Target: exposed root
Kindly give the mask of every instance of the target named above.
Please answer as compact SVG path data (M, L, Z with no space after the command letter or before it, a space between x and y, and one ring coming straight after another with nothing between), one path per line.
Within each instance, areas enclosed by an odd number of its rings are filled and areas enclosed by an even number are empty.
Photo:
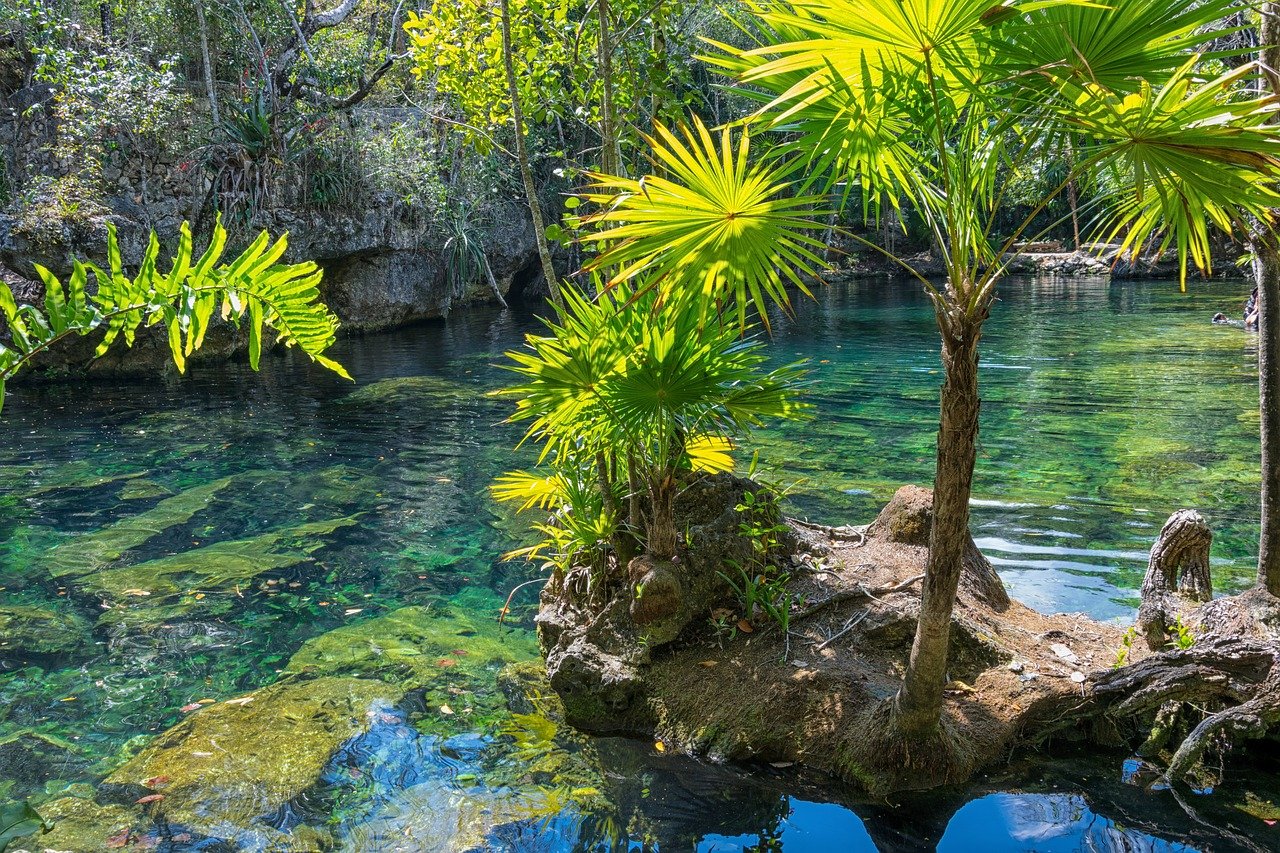
M1280 659L1275 659L1265 681L1259 687L1256 695L1243 704L1225 709L1207 717L1197 725L1179 747L1173 757L1166 772L1166 779L1180 780L1197 765L1212 741L1219 735L1233 735L1245 738L1259 738L1265 736L1270 727L1280 723Z
M1100 677L1094 686L1093 697L1111 717L1141 717L1154 713L1155 725L1140 754L1150 755L1161 750L1171 739L1177 717L1188 707L1226 707L1204 718L1179 745L1165 772L1167 781L1182 781L1196 768L1207 749L1223 735L1257 739L1280 722L1280 643L1240 638L1209 638L1191 649L1165 652ZM1096 713L1097 708L1082 708L1087 713Z
M978 763L982 749L972 741L971 736L945 712L936 730L925 736L903 734L897 719L893 699L888 699L870 708L864 716L860 726L856 724L857 740L847 744L844 757L848 776L876 782L868 787L883 786L884 790L924 789L961 781L972 775Z

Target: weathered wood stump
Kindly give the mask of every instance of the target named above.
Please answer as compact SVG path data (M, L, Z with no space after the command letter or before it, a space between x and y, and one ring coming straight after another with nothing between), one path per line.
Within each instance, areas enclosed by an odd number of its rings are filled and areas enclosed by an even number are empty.
M1212 582L1209 560L1212 532L1202 516L1194 510L1184 509L1173 513L1165 524L1151 550L1148 569L1141 588L1141 604L1138 615L1138 624L1151 651L1160 651L1167 646L1171 630L1180 614L1179 597L1192 602L1203 603L1212 600Z

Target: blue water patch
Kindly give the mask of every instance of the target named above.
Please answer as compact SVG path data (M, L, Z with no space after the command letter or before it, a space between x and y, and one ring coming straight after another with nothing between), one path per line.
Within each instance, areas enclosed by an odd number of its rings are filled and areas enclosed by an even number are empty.
M1198 849L1179 842L1162 839L1138 830L1127 828L1094 812L1082 796L1075 794L1030 794L996 793L975 800L962 807L952 818L937 848L938 853L1078 853L1082 851L1101 851L1119 853L1201 853Z

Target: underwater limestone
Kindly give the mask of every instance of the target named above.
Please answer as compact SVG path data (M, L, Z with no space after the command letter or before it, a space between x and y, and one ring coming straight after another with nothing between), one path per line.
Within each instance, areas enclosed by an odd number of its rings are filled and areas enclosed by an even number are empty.
M149 479L140 477L130 479L126 482L118 494L119 499L126 501L169 497L174 494L171 490L159 483Z
M284 681L192 712L189 717L154 739L147 747L108 777L99 790L98 800L132 803L145 799L150 819L209 837L230 840L260 836L265 829L259 824L319 781L328 763L345 743L368 730L372 720L399 700L404 692L377 680L346 678Z
M242 474L218 479L162 500L149 510L120 520L96 532L80 535L57 546L49 551L45 565L50 575L56 579L81 576L92 573L117 560L126 552L143 544L152 538L177 525L185 523L206 507L215 495L233 484Z
M61 737L29 729L22 729L0 737L0 802L10 796L27 795L41 789L52 780L68 780L78 778L86 772L91 762L78 745Z
M530 632L497 624L497 616L503 601L487 590L469 588L439 604L401 608L384 615L339 628L308 640L285 665L285 674L374 677L396 684L405 691L420 690L431 713L428 729L443 732L455 731L464 719L469 726L505 714L503 697L492 689L500 667L537 658L537 642Z
M499 600L483 593L484 602L473 602L465 593L460 597L479 608L454 605L405 607L365 621L341 627L306 641L285 667L285 673L296 673L372 677L403 684L408 690L429 684L444 671L461 665L469 669L496 664L508 664L536 657L537 644L529 633L498 625L494 604L502 606Z
M81 589L98 597L111 606L99 619L101 625L122 624L135 627L145 627L199 612L215 614L228 611L233 597L242 597L255 577L265 572L288 567L302 562L326 544L325 537L337 530L357 523L356 517L345 517L286 527L248 539L217 543L166 557L129 566L108 569L83 578L79 583Z
M407 376L381 380L360 387L336 402L340 405L367 406L415 406L427 403L438 404L442 402L474 400L479 396L480 388L434 376Z
M28 606L0 607L0 659L33 654L41 655L63 653L74 651L87 643L89 638L86 624L77 616L45 608Z

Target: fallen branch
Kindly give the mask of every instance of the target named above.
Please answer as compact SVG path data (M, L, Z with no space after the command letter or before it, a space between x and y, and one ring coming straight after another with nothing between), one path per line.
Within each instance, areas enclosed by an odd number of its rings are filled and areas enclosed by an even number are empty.
M855 617L851 618L844 628L818 645L815 650L819 651L824 650L838 639L846 635L865 619L870 611L864 611Z
M869 590L860 584L856 584L854 588L836 593L792 615L792 621L809 617L831 605L866 598L877 599L881 597L901 591L924 579L925 574L919 574L908 579L894 584Z

